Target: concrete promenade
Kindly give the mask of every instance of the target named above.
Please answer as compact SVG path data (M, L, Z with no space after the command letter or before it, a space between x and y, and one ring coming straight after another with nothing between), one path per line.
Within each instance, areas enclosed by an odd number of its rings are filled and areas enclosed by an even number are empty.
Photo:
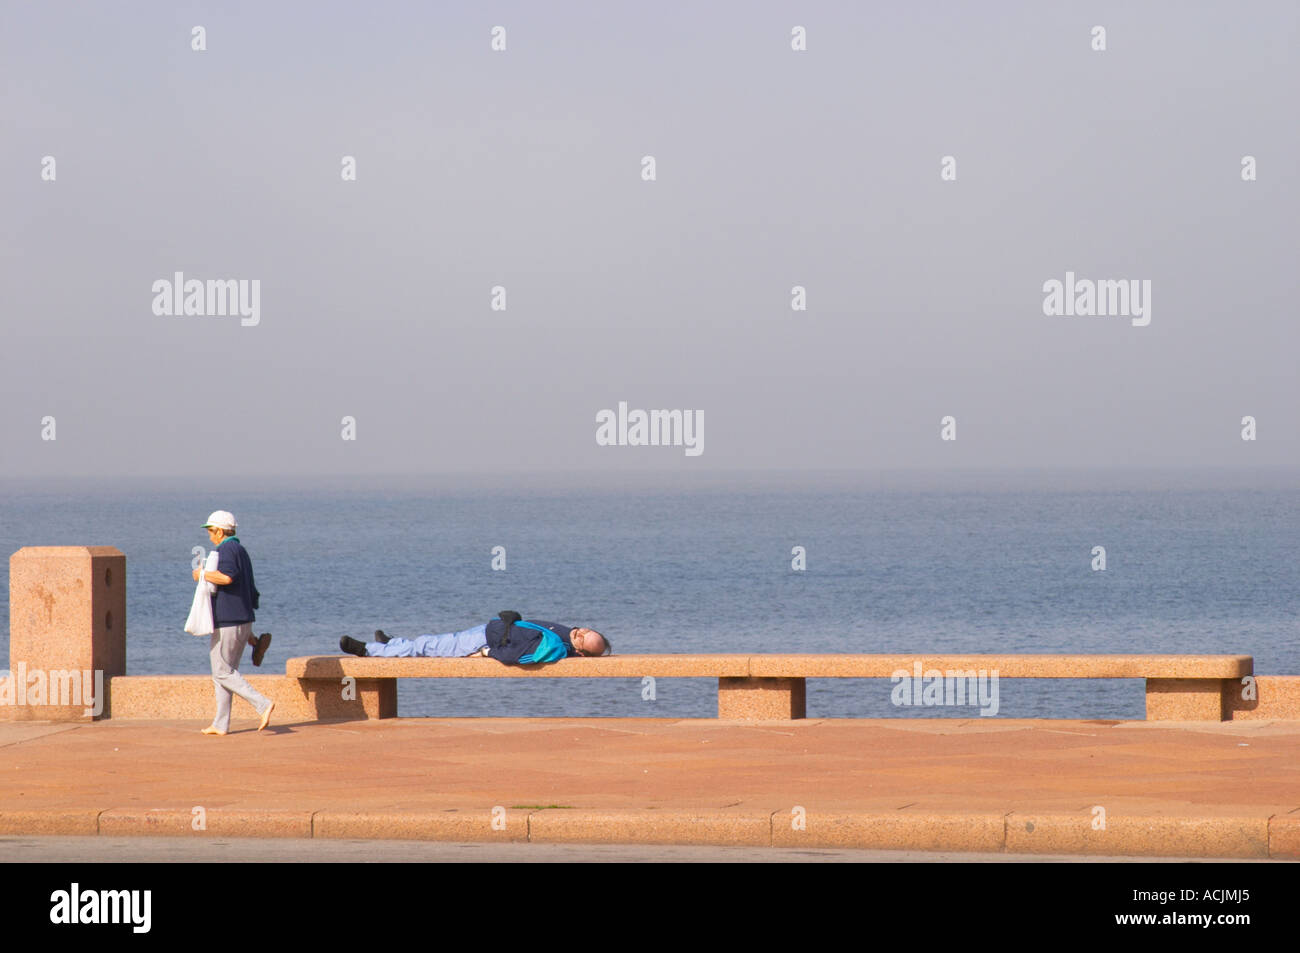
M806 720L781 722L649 719L464 719L278 723L258 734L252 721L237 721L228 737L203 737L200 721L0 722L0 835L385 838L458 842L615 843L1240 858L1300 859L1300 721L1128 722L971 719Z

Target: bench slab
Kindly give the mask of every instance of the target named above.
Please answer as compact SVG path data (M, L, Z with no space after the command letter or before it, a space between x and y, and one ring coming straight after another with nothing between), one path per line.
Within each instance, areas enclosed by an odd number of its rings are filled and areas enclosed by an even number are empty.
M754 677L876 677L889 677L900 670L912 675L918 662L924 672L938 670L998 672L1000 678L1199 678L1210 679L1239 678L1253 673L1253 657L1248 655L989 654L975 655L939 654L922 655L906 654L840 655L786 654L782 655L750 655L750 675Z
M348 655L295 657L286 661L286 677L298 679L303 691L319 698L338 690L339 679L354 678L358 684L389 686L381 696L382 718L396 715L395 680L399 678L684 678L718 678L718 717L722 719L789 720L806 717L806 678L891 678L897 671L932 679L935 671L951 676L997 674L999 678L1145 678L1148 720L1221 720L1230 719L1243 678L1254 674L1251 655L1134 655L994 654L982 655L930 654L652 654L567 659L552 663L522 666L502 664L490 658L364 658Z
M540 665L508 666L489 658L363 658L345 655L296 657L286 660L286 675L298 678L314 678L547 677L603 677L832 678L889 678L899 670L912 674L918 662L924 673L933 670L994 671L1002 678L1116 678L1219 679L1240 678L1254 673L1252 655L1125 655L775 654L647 654L568 659Z

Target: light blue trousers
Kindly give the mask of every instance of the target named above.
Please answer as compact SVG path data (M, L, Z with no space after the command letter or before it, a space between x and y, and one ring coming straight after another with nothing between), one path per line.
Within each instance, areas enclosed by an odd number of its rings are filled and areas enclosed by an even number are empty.
M216 704L216 713L212 726L227 732L230 724L232 693L237 694L251 704L260 716L272 702L251 687L238 671L241 656L252 634L252 623L245 623L240 625L217 627L210 638L210 659Z
M435 635L431 634L421 635L414 639L392 638L388 643L372 642L366 643L366 652L368 657L464 657L475 653L486 645L486 623L475 627L457 632Z

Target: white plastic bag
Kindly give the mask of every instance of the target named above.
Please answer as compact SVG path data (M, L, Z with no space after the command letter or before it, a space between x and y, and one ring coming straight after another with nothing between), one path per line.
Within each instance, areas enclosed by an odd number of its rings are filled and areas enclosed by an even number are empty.
M209 636L213 634L214 628L211 604L211 596L215 591L215 584L208 582L205 577L205 573L216 569L218 556L214 549L208 555L204 568L200 573L193 602L184 628L187 633L197 636Z

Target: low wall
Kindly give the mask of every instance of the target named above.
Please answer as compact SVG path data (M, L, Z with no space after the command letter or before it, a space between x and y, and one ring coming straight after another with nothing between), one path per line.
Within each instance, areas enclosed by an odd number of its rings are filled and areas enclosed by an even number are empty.
M346 699L340 682L275 675L247 675L248 684L276 703L275 722L327 719L370 719L397 716L396 679L355 679L355 691ZM120 676L110 680L114 719L211 719L214 709L213 685L209 676ZM1255 676L1255 699L1242 700L1239 685L1223 700L1224 720L1300 720L1300 676ZM254 709L236 695L231 714L236 718L257 719ZM1148 714L1148 720L1207 720L1193 717L1177 717L1173 711ZM744 719L745 713L731 716Z
M297 722L324 719L369 719L395 717L396 713L396 681L356 679L353 687L339 683L308 682L281 675L245 675L247 683L277 705L271 723ZM214 685L210 676L121 676L111 679L110 690L113 701L112 719L212 719L215 709ZM231 717L257 720L256 711L244 699L234 696Z
M1300 676L1270 676L1260 675L1254 677L1256 698L1252 700L1243 699L1240 685L1224 698L1224 718L1235 721L1246 720L1300 720Z

